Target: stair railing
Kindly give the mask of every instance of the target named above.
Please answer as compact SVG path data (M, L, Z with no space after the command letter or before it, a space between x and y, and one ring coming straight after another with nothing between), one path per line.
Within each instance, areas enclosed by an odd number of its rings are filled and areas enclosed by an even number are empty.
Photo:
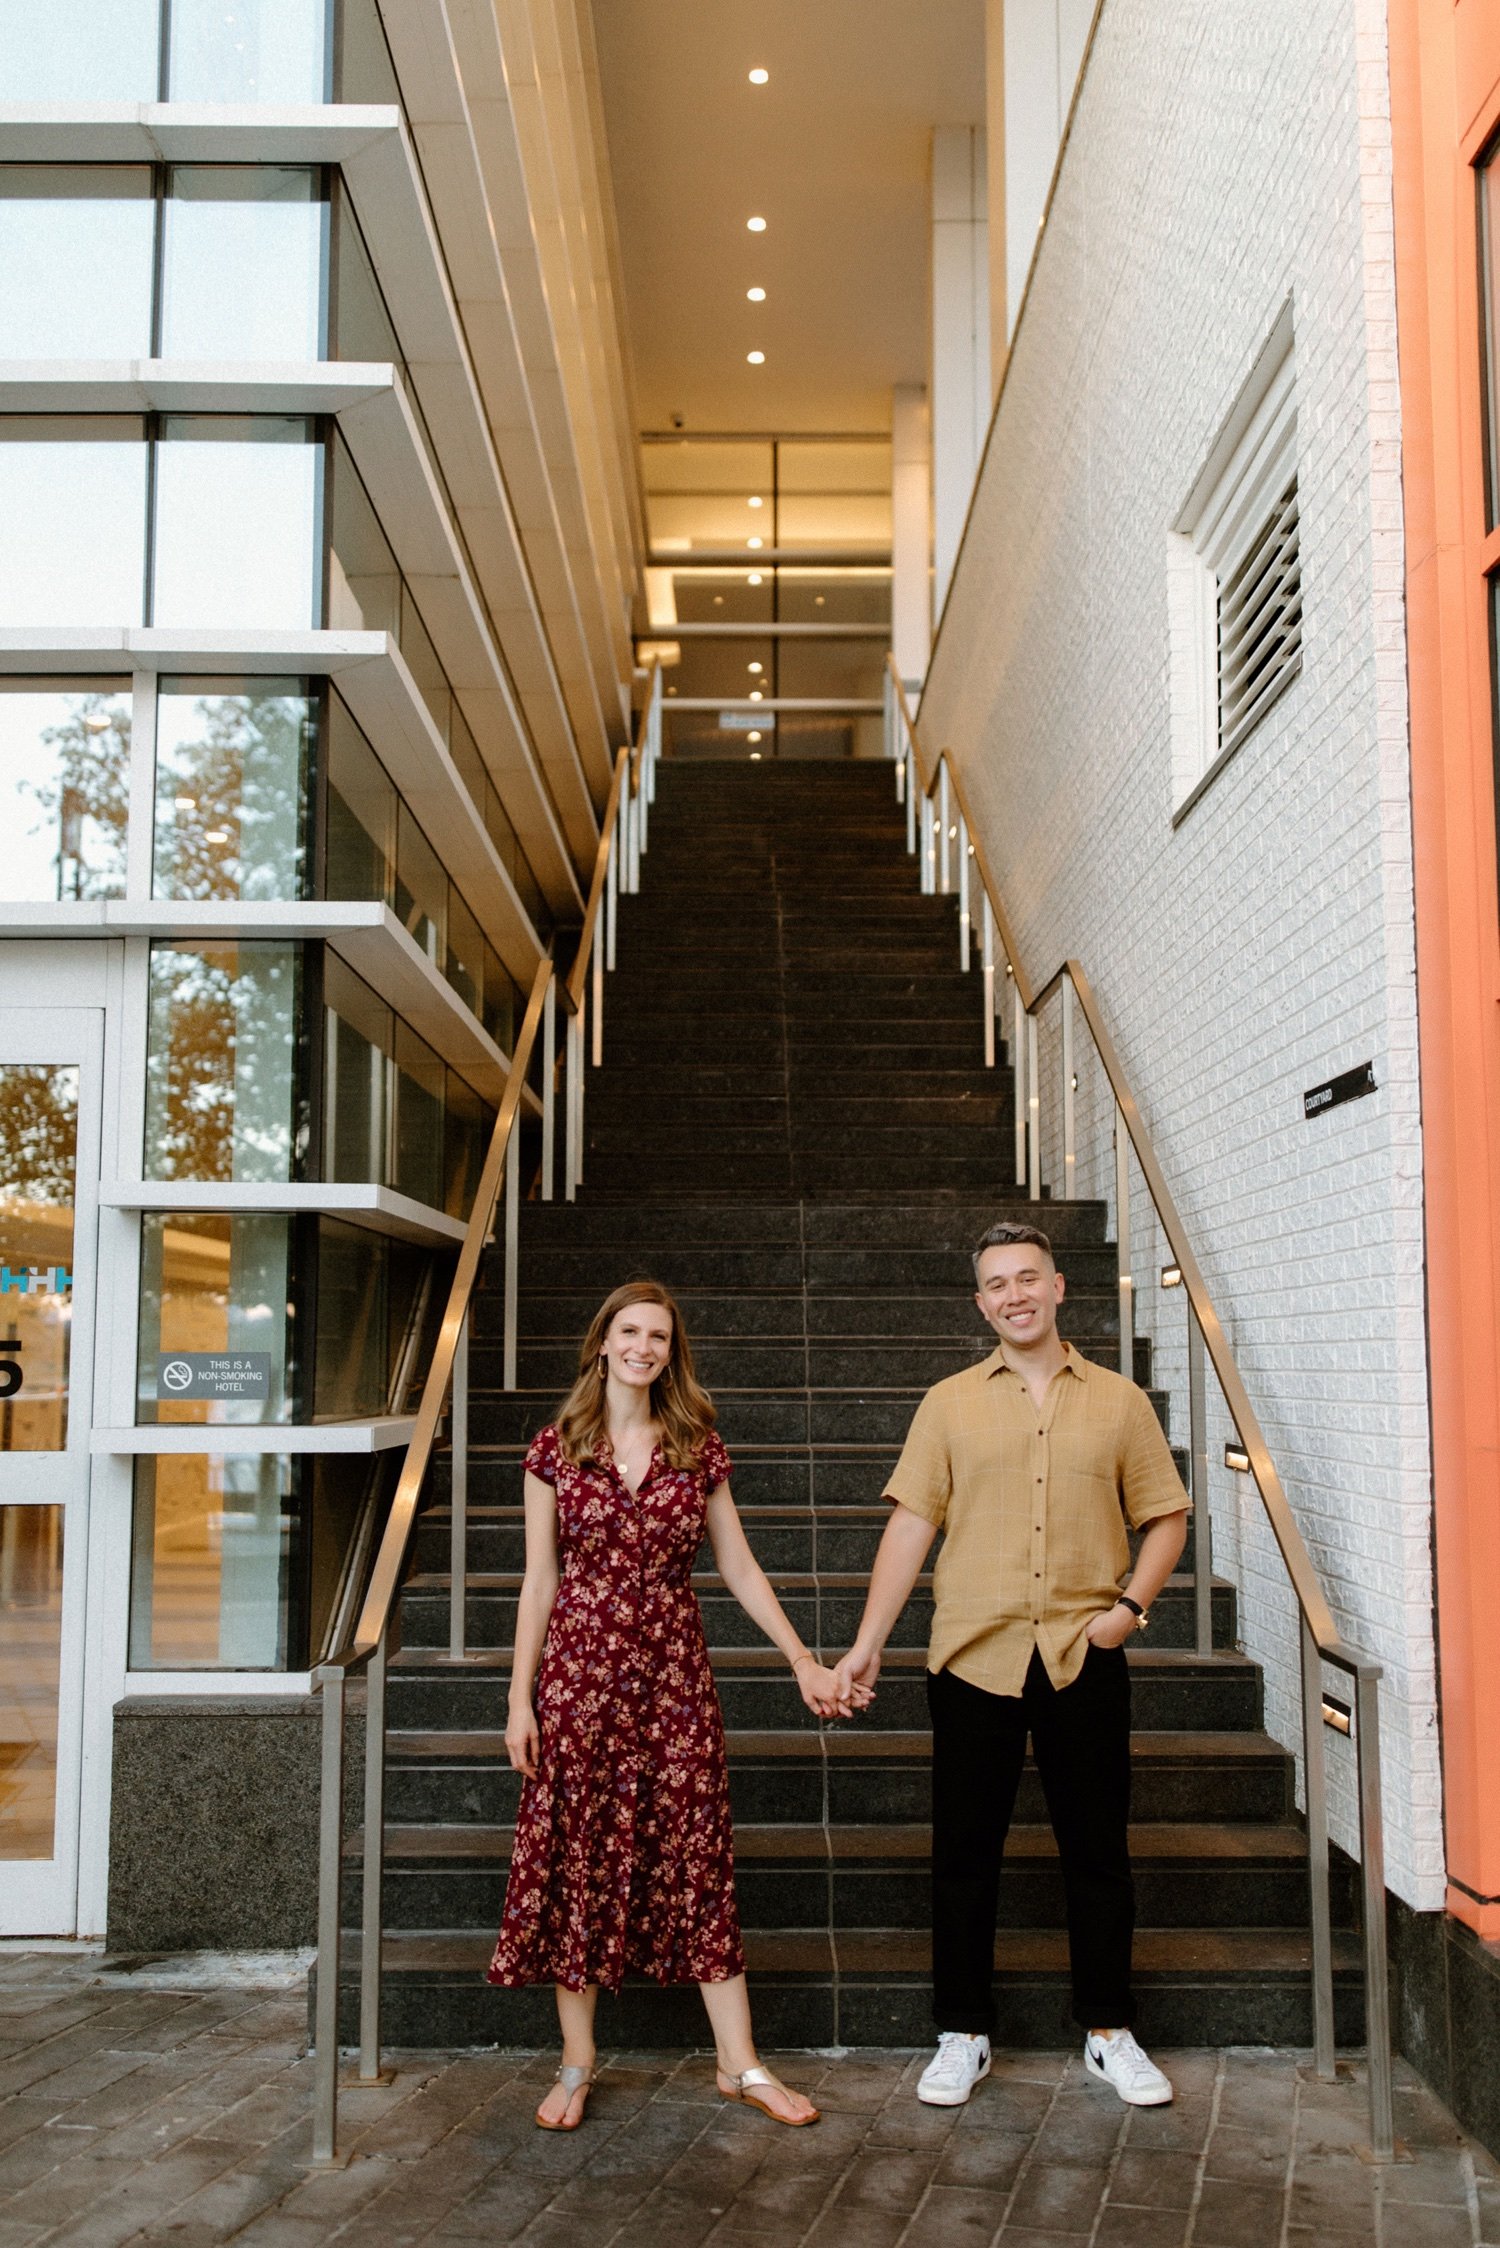
M473 1300L483 1251L492 1240L503 1191L503 1388L517 1388L520 1167L520 1120L523 1101L541 1109L540 1196L554 1199L556 1100L564 1111L564 1187L571 1202L582 1179L586 1025L592 1020L591 1065L601 1065L604 977L615 966L618 896L637 891L661 743L661 675L654 664L634 744L617 751L578 947L565 978L549 953L539 960L471 1208L407 1448L353 1629L314 1669L311 1683L322 1699L312 2167L340 2166L337 2130L345 1783L345 1715L348 1684L362 1672L366 1681L358 2084L389 2083L382 2061L381 2010L386 1673L390 1630L423 1492L451 1392L452 1475L449 1661L466 1657L468 1385L468 1341ZM558 995L567 1013L564 1054L555 1052ZM537 1051L543 1064L540 1102L526 1084Z
M1200 1656L1212 1653L1212 1588L1205 1356L1238 1439L1226 1449L1226 1464L1253 1479L1299 1609L1301 1710L1310 1900L1315 2067L1324 2080L1336 2073L1325 1728L1353 1738L1360 1844L1371 2151L1378 2162L1395 2158L1378 1696L1381 1665L1341 1637L1120 1058L1082 965L1070 957L1038 990L1032 987L956 768L945 751L934 761L925 755L894 657L887 660L886 744L925 894L958 894L960 965L968 972L977 954L982 975L985 1065L997 1062L996 1019L1010 1032L1015 1089L1013 1127L1015 1179L1035 1201L1041 1194L1042 1094L1038 1031L1044 1008L1058 1001L1060 1196L1076 1196L1075 1058L1079 1016L1113 1096L1120 1372L1134 1378L1134 1288L1130 1238L1130 1153L1132 1149L1172 1259L1162 1284L1184 1290L1189 1402L1189 1482L1194 1508L1195 1641ZM1321 1666L1326 1663L1351 1681L1352 1711L1325 1698ZM973 927L976 884L980 931Z

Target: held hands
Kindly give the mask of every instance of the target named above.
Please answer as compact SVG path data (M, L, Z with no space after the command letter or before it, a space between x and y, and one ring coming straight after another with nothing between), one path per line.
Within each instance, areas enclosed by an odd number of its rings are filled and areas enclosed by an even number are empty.
M834 1698L839 1716L850 1716L857 1709L868 1707L874 1698L874 1690L881 1666L880 1652L866 1650L857 1644L835 1666L832 1674L835 1684Z
M539 1750L539 1730L533 1707L529 1700L523 1704L510 1707L504 1740L511 1767L528 1779L536 1778Z
M819 1664L813 1658L799 1658L793 1669L803 1700L821 1718L849 1717L858 1709L864 1708L873 1697L865 1687L845 1688L840 1681L840 1671Z
M1085 1636L1089 1643L1104 1649L1120 1648L1134 1633L1137 1620L1130 1609L1118 1604L1109 1609L1095 1614L1086 1627Z

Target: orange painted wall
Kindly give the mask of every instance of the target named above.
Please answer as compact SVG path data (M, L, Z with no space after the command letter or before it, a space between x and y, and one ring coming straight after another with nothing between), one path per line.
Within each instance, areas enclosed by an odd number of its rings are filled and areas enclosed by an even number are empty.
M1425 1164L1439 1654L1450 1911L1486 1937L1500 1938L1500 919L1488 573L1500 567L1500 534L1486 534L1475 162L1500 126L1500 7L1495 0L1390 0L1398 322L1405 492L1418 987Z

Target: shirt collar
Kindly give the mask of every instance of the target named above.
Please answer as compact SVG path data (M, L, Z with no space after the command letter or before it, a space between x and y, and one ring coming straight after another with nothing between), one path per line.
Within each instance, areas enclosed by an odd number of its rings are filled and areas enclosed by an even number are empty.
M1063 1338L1064 1366L1060 1371L1070 1372L1081 1382L1087 1381L1089 1363L1068 1340ZM1002 1346L997 1346L988 1360L984 1362L987 1378L999 1373L1007 1373L1017 1380L1021 1378L1004 1357Z

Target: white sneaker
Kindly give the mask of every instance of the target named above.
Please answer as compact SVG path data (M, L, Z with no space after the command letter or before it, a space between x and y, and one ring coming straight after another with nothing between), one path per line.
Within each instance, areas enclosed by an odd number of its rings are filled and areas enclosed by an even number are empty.
M956 2106L967 2102L975 2085L990 2073L991 2049L988 2037L944 2030L940 2035L937 2053L920 2078L917 2090L919 2100L929 2105Z
M1119 2029L1106 2039L1091 2034L1086 2037L1083 2058L1087 2072L1113 2086L1121 2100L1133 2106L1151 2107L1171 2103L1175 2094L1168 2078L1147 2056L1128 2029Z

